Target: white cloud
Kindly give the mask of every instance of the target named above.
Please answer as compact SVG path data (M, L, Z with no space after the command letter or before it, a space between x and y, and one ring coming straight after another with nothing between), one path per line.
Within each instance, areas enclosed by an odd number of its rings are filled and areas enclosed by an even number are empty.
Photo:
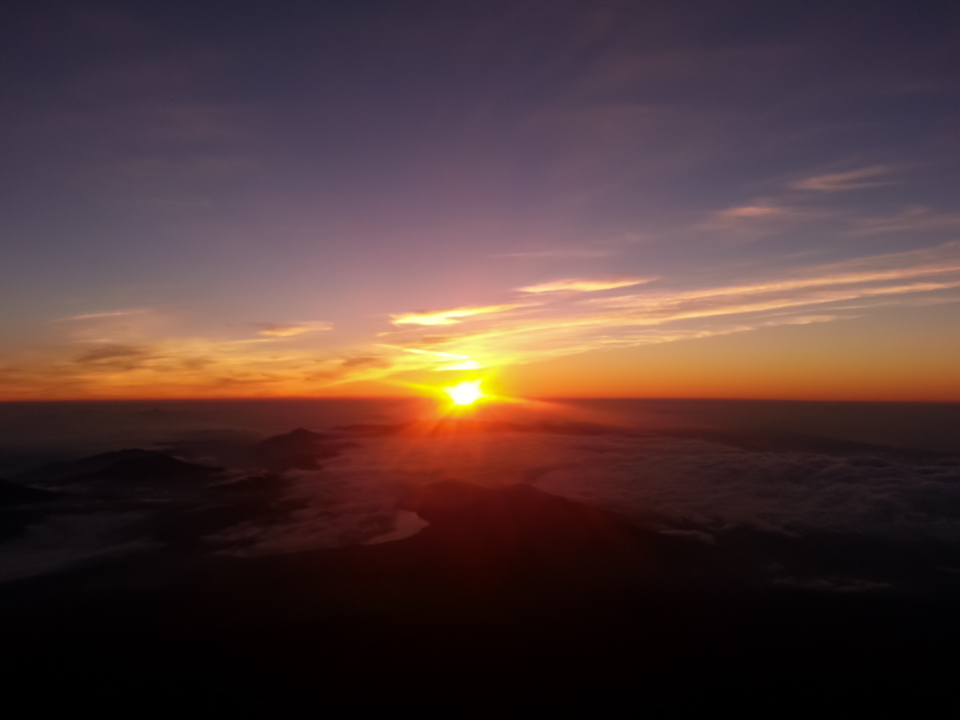
M464 435L408 435L368 440L327 463L322 472L291 471L287 498L305 505L282 524L236 526L209 539L231 554L270 554L355 543L392 531L403 486L452 480L492 487L529 482L543 491L617 511L647 525L669 531L685 528L707 542L713 534L741 526L797 537L810 532L853 534L876 539L945 542L960 547L960 469L949 460L892 461L875 455L830 456L813 452L747 450L705 440L664 436L622 434L591 436L499 432ZM837 576L810 589L845 592L883 589L867 581ZM814 580L780 575L772 581L797 584L810 583Z

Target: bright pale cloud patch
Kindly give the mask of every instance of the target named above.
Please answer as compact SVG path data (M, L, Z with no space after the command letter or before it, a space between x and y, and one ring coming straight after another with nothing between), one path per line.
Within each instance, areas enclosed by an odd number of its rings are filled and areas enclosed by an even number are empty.
M390 315L393 325L418 325L427 326L450 325L461 322L467 318L505 312L523 306L519 304L504 304L478 307L463 307L439 311L419 311L395 315Z
M540 294L541 293L566 292L592 292L633 286L650 282L657 279L656 277L642 277L616 276L607 278L581 279L571 278L558 280L520 288L521 292Z

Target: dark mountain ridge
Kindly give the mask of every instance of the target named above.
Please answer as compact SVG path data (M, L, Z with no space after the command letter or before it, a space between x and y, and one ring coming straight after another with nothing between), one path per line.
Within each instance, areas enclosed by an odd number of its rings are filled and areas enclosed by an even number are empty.
M0 507L47 502L57 497L56 493L11 482L0 478Z
M958 658L952 640L960 636L952 602L917 600L900 593L825 593L797 587L762 585L729 569L730 553L722 546L639 528L623 516L519 485L491 489L447 481L410 491L403 504L431 524L415 535L395 542L254 558L183 554L182 549L75 571L9 586L0 600L6 651L18 661L5 679L22 683L41 672L45 684L97 695L104 682L139 696L185 702L247 703L320 702L342 708L462 708L588 708L641 696L645 706L677 702L677 694L697 690L684 704L705 708L750 686L810 698L838 692L852 699L864 687L908 688L914 693L944 682Z

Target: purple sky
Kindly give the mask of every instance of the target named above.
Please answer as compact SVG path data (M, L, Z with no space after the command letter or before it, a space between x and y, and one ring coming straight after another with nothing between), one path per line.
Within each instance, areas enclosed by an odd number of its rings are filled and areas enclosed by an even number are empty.
M959 368L960 188L960 9L955 2L803 2L137 2L33 2L0 17L0 148L0 398L390 392L368 382L570 361L568 388L616 351L626 367L655 345L676 341L677 353L704 354L712 338L732 336L734 354L789 340L827 357L830 333L863 339L860 362L870 364L884 341L912 355L884 383L926 372L944 388L940 399L959 399Z

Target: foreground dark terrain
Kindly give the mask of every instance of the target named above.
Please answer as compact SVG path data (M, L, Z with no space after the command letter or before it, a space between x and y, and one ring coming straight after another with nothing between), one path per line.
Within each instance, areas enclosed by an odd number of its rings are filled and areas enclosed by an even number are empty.
M630 701L637 711L656 706L719 707L718 703L788 703L906 699L915 704L950 692L960 660L960 555L949 542L892 540L855 533L808 532L803 536L740 524L706 532L694 522L652 517L648 522L552 494L525 483L482 485L446 480L403 485L395 502L430 525L397 540L284 552L218 552L213 540L253 519L269 528L286 527L309 502L286 494L292 477L325 478L319 470L327 460L355 451L362 438L402 433L403 427L355 426L337 435L300 430L254 443L205 440L192 450L210 455L212 441L225 464L253 464L261 470L229 479L222 467L189 461L187 444L170 451L130 450L40 466L1 486L3 532L9 543L21 542L35 526L81 518L130 516L133 520L106 533L125 551L43 573L25 573L0 585L7 696L25 695L39 704L132 698L153 706L205 702L221 708L265 703L269 706L436 709L454 713L486 708L545 710ZM470 433L520 433L523 427L470 427ZM575 430L552 431L562 439Z

